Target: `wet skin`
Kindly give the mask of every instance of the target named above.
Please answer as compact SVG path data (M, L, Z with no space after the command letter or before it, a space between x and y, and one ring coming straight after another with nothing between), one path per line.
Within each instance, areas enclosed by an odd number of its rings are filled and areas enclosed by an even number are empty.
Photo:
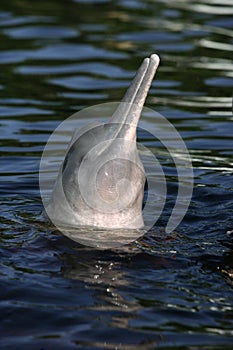
M76 226L88 226L117 229L124 228L137 229L143 227L142 204L144 192L145 178L144 170L137 151L136 142L136 130L147 95L159 63L159 58L156 54L149 58L145 58L121 102L107 124L90 124L75 133L67 152L56 182L49 204L46 210L53 222Z

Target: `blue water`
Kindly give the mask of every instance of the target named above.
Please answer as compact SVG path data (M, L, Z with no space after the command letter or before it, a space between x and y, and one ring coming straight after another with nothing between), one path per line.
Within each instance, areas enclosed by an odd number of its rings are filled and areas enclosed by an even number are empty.
M233 40L232 1L211 1L199 0L193 4L189 1L116 0L18 1L1 0L0 19L0 86L1 194L0 233L1 245L1 348L18 350L81 349L156 349L231 349L233 344L233 278L233 225L232 221L233 201L233 141L232 106L233 66L232 62ZM44 219L39 187L38 173L41 154L50 135L59 124L75 112L96 104L120 100L143 58L154 52L161 56L161 64L147 99L147 106L162 114L177 128L189 149L194 169L194 190L190 207L180 226L172 234L165 234L164 230L177 196L177 182L174 162L166 155L158 141L139 135L146 146L156 153L168 179L168 199L163 213L153 230L136 243L114 250L99 250L83 246L65 237ZM143 122L150 129L154 120L148 116Z

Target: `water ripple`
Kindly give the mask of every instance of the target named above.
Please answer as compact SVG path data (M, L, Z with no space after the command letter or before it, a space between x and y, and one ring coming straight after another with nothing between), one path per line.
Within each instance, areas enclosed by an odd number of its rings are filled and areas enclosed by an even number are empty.
M16 39L42 39L40 38L48 39L69 38L75 37L79 34L76 30L69 28L64 27L64 28L57 26L26 26L28 27L18 28L20 27L6 29L2 32L9 36Z

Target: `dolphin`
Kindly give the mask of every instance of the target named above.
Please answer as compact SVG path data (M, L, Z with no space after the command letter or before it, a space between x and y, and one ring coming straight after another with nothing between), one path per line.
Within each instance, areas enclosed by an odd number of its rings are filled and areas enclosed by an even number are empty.
M106 229L139 229L143 227L142 207L146 177L143 166L139 158L136 141L136 130L146 98L154 76L159 64L159 56L154 54L144 59L127 91L109 121L105 123L93 123L75 132L67 150L65 157L58 174L53 191L46 210L53 223L58 226L87 227Z

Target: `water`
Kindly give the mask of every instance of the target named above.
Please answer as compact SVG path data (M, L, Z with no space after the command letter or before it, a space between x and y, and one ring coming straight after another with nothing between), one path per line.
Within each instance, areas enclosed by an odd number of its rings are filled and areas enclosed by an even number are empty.
M232 88L233 84L232 65L233 34L232 27L232 2L227 0L198 1L193 4L189 1L96 0L44 1L2 1L0 13L1 40L0 45L1 78L0 82L1 194L1 349L154 349L159 346L168 349L231 349L233 342L232 272L233 268L232 217L233 202L232 195ZM123 94L143 58L155 51L161 56L161 66L153 83L147 105L165 116L177 129L184 139L192 157L195 179L195 184L191 205L183 222L171 235L165 235L164 229L175 201L177 189L176 172L172 160L163 154L161 145L155 140L141 136L146 146L157 152L168 177L169 193L166 208L155 228L136 244L113 250L97 250L79 245L65 237L48 224L41 215L42 207L38 183L38 169L43 148L50 134L59 123L76 111L96 104L119 100ZM149 127L154 121L148 116L143 122Z

